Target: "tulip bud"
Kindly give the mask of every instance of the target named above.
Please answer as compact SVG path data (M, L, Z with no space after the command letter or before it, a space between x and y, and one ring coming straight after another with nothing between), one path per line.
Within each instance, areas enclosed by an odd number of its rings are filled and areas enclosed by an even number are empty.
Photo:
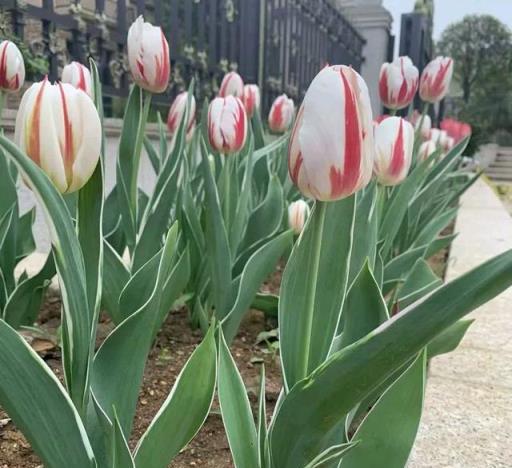
M448 152L452 149L455 144L455 139L449 136L448 136L445 140L443 144L443 151L447 153Z
M248 118L252 117L256 109L259 109L261 100L259 87L254 84L249 84L244 86L243 102L245 107Z
M436 128L432 128L430 131L429 136L429 140L433 141L436 145L439 145L440 144L441 134L441 130Z
M225 98L219 97L214 99L210 105L208 115L208 135L210 144L213 149L221 153L227 154L237 152L241 150L245 144L247 133L247 118L245 109L240 99L230 95Z
M16 45L12 41L5 40L0 43L0 92L3 91L11 93L16 92L23 86L25 78L25 70L24 61L20 51Z
M377 127L375 131L375 137L376 155L374 168L374 172L379 182L383 185L396 185L402 182L408 174L412 159L412 155L414 144L414 129L410 123L399 117L391 117L381 122Z
M62 82L70 84L74 87L82 90L92 97L92 80L90 72L88 68L78 62L74 61L64 67L62 74Z
M443 99L448 92L453 72L453 59L449 57L445 57L439 56L427 64L422 73L419 86L420 96L423 101L434 103Z
M426 140L429 138L432 125L431 117L427 114L423 115L425 116L418 115L415 119L414 126L415 124L415 130L419 131L420 134L423 139Z
M446 130L449 136L453 138L455 143L459 142L461 140L467 136L471 134L472 130L470 125L466 123L455 120L456 119L447 118L442 121L440 125L441 129Z
M418 87L419 72L409 57L403 56L396 59L390 63L384 63L381 68L379 80L379 91L380 97L385 107L389 109L401 109L408 106L414 98Z
M83 187L93 173L99 159L101 147L101 126L98 113L91 98L84 92L66 83L60 83L53 85L45 78L42 82L34 83L23 96L17 116L15 130L15 140L20 147L47 175L61 193L71 193Z
M289 204L288 211L288 217L289 227L293 230L296 235L299 235L302 231L308 217L310 213L310 208L307 203L303 200L298 200Z
M244 84L242 79L240 75L233 71L226 74L223 79L221 85L218 95L220 97L226 97L230 95L238 98L243 99L244 95Z
M175 135L178 130L180 124L185 112L187 104L188 96L188 92L181 92L175 99L170 108L167 121L168 130L171 136ZM195 127L196 101L194 96L192 94L190 110L186 127L186 136L188 142L192 137Z
M286 94L283 94L275 99L271 107L268 119L268 122L270 130L275 133L284 133L289 129L292 123L295 110L295 108L293 100L288 98Z
M430 140L423 142L420 147L418 153L418 160L423 161L430 157L437 149L437 145L434 141Z
M298 114L292 133L289 147L288 164L291 179L304 195L323 201L332 201L347 197L367 185L371 178L375 153L372 125L372 111L367 87L361 76L350 67L338 65L325 68L315 77L306 93L303 104Z
M161 93L165 91L168 85L170 74L170 65L169 48L168 43L160 27L156 27L149 23L144 21L143 17L139 16L129 28L127 41L129 66L133 78L136 84L142 88L154 93Z

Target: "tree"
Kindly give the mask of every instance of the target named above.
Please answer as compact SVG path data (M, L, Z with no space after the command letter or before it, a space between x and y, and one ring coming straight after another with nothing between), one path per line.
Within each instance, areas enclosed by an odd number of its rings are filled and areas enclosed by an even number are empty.
M483 85L490 79L510 73L512 60L512 34L508 27L491 15L467 15L460 21L449 26L442 34L438 47L440 53L453 57L455 64L455 78L462 88L464 102L468 103L475 87Z

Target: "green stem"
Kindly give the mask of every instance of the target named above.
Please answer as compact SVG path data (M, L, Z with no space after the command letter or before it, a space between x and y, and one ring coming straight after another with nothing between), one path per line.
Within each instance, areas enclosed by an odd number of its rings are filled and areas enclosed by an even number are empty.
M226 232L230 233L230 226L231 218L230 214L231 206L231 198L230 194L231 188L231 181L233 165L233 161L234 155L231 156L225 155L224 178L224 198L223 202L224 206L224 219L226 228Z
M134 151L134 156L133 170L130 188L130 201L135 221L137 218L138 194L137 183L142 149L146 125L151 104L152 93L142 90L141 91L141 104L142 112L141 112L137 129L137 134Z
M314 213L313 214L314 218L312 226L313 230L313 249L311 255L311 280L308 284L308 289L306 292L306 321L303 334L303 341L304 345L302 349L303 353L302 364L302 372L298 379L299 380L305 377L309 374L309 359L311 344L311 337L316 296L317 280L319 270L323 233L327 206L327 202L316 201Z
M395 116L397 112L397 110L395 109L390 109L389 111L389 115L391 116Z

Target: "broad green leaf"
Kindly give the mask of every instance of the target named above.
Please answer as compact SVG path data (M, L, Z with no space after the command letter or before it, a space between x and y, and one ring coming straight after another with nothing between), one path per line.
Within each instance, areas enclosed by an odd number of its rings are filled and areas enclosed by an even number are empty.
M417 247L418 246L426 245L430 244L435 237L454 219L458 211L457 207L452 209L448 210L430 221L419 234L415 240L413 245Z
M81 413L84 409L86 404L87 394L86 386L89 365L91 330L92 326L86 290L86 278L84 260L72 220L63 198L46 175L34 162L7 139L0 135L0 145L15 164L41 204L49 226L52 241L54 258L59 277L63 303L63 333L64 351L63 360L66 383L72 399Z
M34 251L36 247L35 241L32 230L32 226L35 218L35 208L33 208L23 215L19 217L17 225L17 233L16 258L19 260L24 258Z
M468 144L470 140L471 136L467 136L453 147L443 159L439 163L434 166L428 175L427 181L429 181L436 177L438 174L444 170L446 166L450 165L455 159L462 155Z
M112 442L111 452L112 468L135 468L135 464L131 454L130 450L119 421L115 408L114 409L114 420L112 429L113 433L111 440Z
M413 363L385 392L362 421L352 439L360 443L343 457L340 468L401 468L405 467L417 433L422 412L426 374L426 353L422 351Z
M279 260L288 246L292 244L293 240L293 231L286 231L270 241L253 254L246 264L241 277L236 300L232 308L225 318L221 322L225 338L228 343L232 342L236 335L243 317L264 280L273 272Z
M427 259L431 258L434 255L450 245L457 236L459 234L454 234L450 235L444 236L433 240L429 245L424 255L424 258Z
M14 291L8 299L4 309L4 320L14 328L18 328L23 325L32 325L35 321L43 301L46 290L52 278L56 273L53 255L49 252L46 262L37 274L19 283Z
M258 401L258 412L257 429L258 451L258 463L259 468L263 468L266 464L267 456L267 427L266 404L265 368L264 363L261 366L260 381Z
M438 278L424 259L419 259L414 266L405 280L398 293L398 301L400 309L408 306L426 295L438 287L442 284L442 280Z
M232 357L221 330L219 330L218 397L223 421L235 467L240 468L259 468L258 445L257 432L246 390L240 374Z
M464 337L467 330L474 321L474 319L469 319L458 321L438 335L429 343L427 348L428 360L438 355L450 352L456 349Z
M409 307L360 340L334 354L307 378L297 383L286 396L278 410L271 431L271 449L273 465L282 468L295 468L317 455L330 432L351 409L429 343L437 335L468 313L493 298L512 285L512 250L496 257L439 289L424 300Z
M208 159L208 153L203 140L201 149L202 161L202 168L205 187L205 196L206 208L205 212L206 224L206 243L214 303L217 317L222 319L228 311L227 310L228 299L231 292L228 287L231 283L231 256L227 233L223 220L219 197Z
M96 468L94 455L81 420L65 390L52 372L43 361L30 347L21 336L0 319L0 404L27 439L34 451L46 466L54 468L69 468L72 459L74 468Z
M155 149L152 142L149 137L145 136L144 139L144 148L145 150L152 167L155 173L158 174L160 169L160 159L158 153Z
M250 307L250 308L259 310L263 312L268 316L277 317L278 315L278 308L279 296L272 294L262 293L258 293L254 298Z
M346 347L369 333L375 329L389 318L387 307L378 285L369 267L368 262L366 262L357 276L349 290L347 296L344 306L342 315L343 329L339 330L342 334L340 344L341 348Z
M283 274L279 307L279 325L281 358L286 388L291 389L296 383L308 375L325 360L329 353L337 329L347 285L352 240L355 209L355 196L335 202L317 202L299 239L296 243Z
M163 286L172 269L177 240L178 228L176 222L168 233L167 239L161 254L158 270L153 282L153 290L151 295L145 303L112 331L96 353L91 374L91 386L99 404L108 417L113 420L112 408L115 406L124 435L129 440L138 395L143 375L145 363L152 344L155 324L159 319Z
M130 274L122 259L108 242L105 239L104 244L102 298L102 305L107 311L116 325L122 322L126 318L127 313L118 307L122 291L130 279Z
M137 466L148 468L166 468L183 447L187 445L201 427L206 419L213 399L216 381L216 351L214 327L212 326L203 341L192 354L180 373L169 395L139 442L135 454L135 459Z
M420 246L409 250L392 259L384 268L383 276L384 286L383 293L387 294L388 290L396 285L398 282L403 281L418 259L423 257L426 250L427 246ZM388 285L386 288L386 282Z
M265 142L264 131L260 111L260 109L255 109L251 120L254 137L254 146L256 150L265 147Z
M339 462L346 454L348 452L358 445L358 441L354 443L345 443L332 446L324 451L318 455L310 462L304 468L325 468L328 466L337 466Z

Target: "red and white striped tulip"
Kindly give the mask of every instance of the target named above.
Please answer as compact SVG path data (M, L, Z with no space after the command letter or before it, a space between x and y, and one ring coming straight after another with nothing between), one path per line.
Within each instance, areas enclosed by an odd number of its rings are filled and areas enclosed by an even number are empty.
M418 70L409 57L403 56L396 59L390 63L384 63L381 68L379 80L379 92L381 100L386 108L398 110L407 107L413 100L418 88L419 74Z
M89 180L99 160L101 147L102 134L99 116L92 99L84 92L66 83L60 83L53 85L45 78L42 82L34 83L23 96L17 115L15 130L15 140L20 147L47 175L61 193L70 193L80 189Z
M233 71L226 74L223 78L219 91L218 96L221 97L233 96L238 98L243 99L244 95L244 84L243 80L239 74Z
M441 129L447 131L448 135L454 139L456 143L460 141L464 138L472 133L472 130L470 125L464 122L458 121L451 118L447 118L442 121L440 125Z
M285 93L275 99L272 105L269 113L268 122L270 130L274 133L284 133L289 129L292 123L295 111L295 106L293 100L289 98Z
M375 151L372 124L372 113L368 89L362 77L350 67L339 65L324 68L314 79L307 91L292 132L289 148L288 165L291 179L304 195L323 201L333 201L347 197L367 185L372 175Z
M453 73L453 58L447 57L439 56L427 64L421 75L419 89L421 99L426 102L435 103L443 99L446 95L449 89Z
M25 70L24 61L21 53L17 46L12 41L5 40L0 43L0 92L3 91L10 93L16 92L23 86L25 78Z
M92 81L91 74L88 68L80 63L75 61L74 61L64 67L62 74L62 82L70 84L74 87L82 90L92 97Z
M391 117L381 122L375 130L375 142L376 152L374 168L374 172L377 179L382 185L390 186L400 184L407 176L411 165L414 142L414 128L410 123L399 117Z
M249 84L244 86L243 102L246 110L247 115L250 119L254 114L255 110L259 109L261 101L260 91L258 85L253 84Z
M310 208L308 204L303 200L300 199L296 201L289 204L288 211L288 220L290 229L292 229L296 235L299 235L302 231L310 213Z
M430 157L437 149L437 143L431 140L427 141L423 142L420 147L418 153L418 160L423 161Z
M224 98L220 97L215 98L211 103L209 107L208 118L208 136L211 147L219 153L228 154L240 151L243 147L245 143L247 135L247 118L244 106L241 100L233 96L228 96Z
M170 108L167 121L167 125L170 135L174 136L177 132L186 110L188 96L188 92L183 92L177 95ZM195 97L192 94L190 110L186 127L186 137L189 142L192 137L195 127L196 103Z
M144 21L143 17L139 16L129 28L127 41L129 66L133 78L136 84L142 88L154 93L162 93L167 89L170 76L170 60L168 43L161 28Z

